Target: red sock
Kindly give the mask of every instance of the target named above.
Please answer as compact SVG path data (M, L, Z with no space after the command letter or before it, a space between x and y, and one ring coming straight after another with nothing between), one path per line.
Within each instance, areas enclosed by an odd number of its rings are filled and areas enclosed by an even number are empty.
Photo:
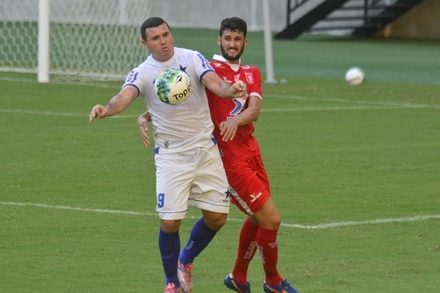
M278 285L283 279L279 274L277 270L278 254L278 249L277 236L278 230L266 230L260 227L257 234L257 239L258 247L263 264L263 268L265 272L266 276L266 280L268 284L273 285Z
M238 252L235 265L232 273L237 282L241 284L247 284L247 273L250 262L255 254L257 247L257 243L256 239L257 237L257 233L259 230L259 226L255 224L248 218L247 218L243 225L240 233L239 240Z

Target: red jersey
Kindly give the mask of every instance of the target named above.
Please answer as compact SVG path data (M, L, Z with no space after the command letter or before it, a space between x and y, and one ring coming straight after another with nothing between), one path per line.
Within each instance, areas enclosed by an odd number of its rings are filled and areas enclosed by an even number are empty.
M237 99L223 98L219 97L207 90L209 106L211 114L211 118L215 126L213 134L217 141L221 156L225 165L246 159L260 154L260 149L256 140L253 136L254 128L253 123L243 126L239 126L233 140L226 142L222 141L219 129L219 124L224 121L233 117L238 114L246 108L246 104L244 100L239 98ZM245 65L230 65L222 56L215 55L211 65L219 76L229 83L232 84L239 80L243 81L246 85L249 96L257 96L262 98L262 83L261 72L257 67Z

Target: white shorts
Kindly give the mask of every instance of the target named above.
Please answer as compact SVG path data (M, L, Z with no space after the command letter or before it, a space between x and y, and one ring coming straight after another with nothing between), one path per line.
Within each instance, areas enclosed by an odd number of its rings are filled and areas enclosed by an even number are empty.
M179 220L185 218L189 206L209 211L221 213L228 213L230 202L227 179L218 149L216 144L206 148L198 148L187 151L175 153L160 153L160 151L155 154L156 173L156 189L157 203L156 210L159 214L159 217L164 220Z

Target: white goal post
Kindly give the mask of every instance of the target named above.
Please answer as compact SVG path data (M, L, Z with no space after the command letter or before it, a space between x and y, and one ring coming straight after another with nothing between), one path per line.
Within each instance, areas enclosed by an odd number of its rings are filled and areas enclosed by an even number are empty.
M269 0L263 0L263 7L264 29L264 36L265 52L266 74L266 83L272 84L277 83L276 79L274 77L273 55L272 46L272 32L270 22L271 24L270 17L270 11Z

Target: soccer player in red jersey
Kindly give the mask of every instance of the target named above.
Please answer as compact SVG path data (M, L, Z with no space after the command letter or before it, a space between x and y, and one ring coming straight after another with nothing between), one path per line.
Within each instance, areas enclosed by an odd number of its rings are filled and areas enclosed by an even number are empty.
M224 280L225 286L234 291L241 293L251 293L250 284L247 279L247 272L249 264L258 248L262 260L265 277L263 288L265 293L299 293L286 280L281 277L277 270L278 254L277 235L281 221L280 215L271 197L268 177L262 160L261 153L257 140L253 135L254 129L252 122L257 120L259 115L262 101L262 79L260 71L257 67L241 64L240 58L247 44L247 25L245 21L237 17L233 17L222 20L217 41L222 55L214 55L211 65L219 76L231 84L239 80L245 81L249 95L248 98L223 99L208 90L207 91L211 115L215 128L214 135L218 142L219 149L231 190L231 201L248 216L243 225L239 237L238 253L233 271Z

